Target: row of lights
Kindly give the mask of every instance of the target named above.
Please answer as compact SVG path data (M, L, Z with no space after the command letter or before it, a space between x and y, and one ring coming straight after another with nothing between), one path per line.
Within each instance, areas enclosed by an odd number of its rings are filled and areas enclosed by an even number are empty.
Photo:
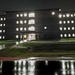
M0 33L2 33L2 31L5 32L5 30L0 30Z
M75 37L75 34L60 34L60 37Z
M0 18L1 21L6 20L6 18Z
M72 23L73 25L74 21L74 20L69 21L69 20L65 21L59 21L59 24L67 24L65 23L69 24Z
M59 27L60 31L65 30L74 30L75 28L75 27L60 27L60 29Z
M27 17L28 14L28 17L35 17L35 13L31 12L33 13L26 14L28 13L21 14L23 13L20 14L16 14L16 17Z
M5 26L5 24L0 24L0 27Z
M24 20L19 20L21 21L16 21L16 24L26 24L27 22L27 20L22 21ZM28 24L35 24L35 20L34 19L30 19L28 22Z
M60 14L58 15L60 19L61 18L64 17L62 18L66 17L68 18L69 17L74 17L75 15L75 14L71 14L67 13L68 14Z
M0 36L0 39L5 39L5 36Z
M19 38L19 35L16 35L16 38ZM20 35L20 38L22 38L22 35Z
M16 31L20 31L18 30L23 31L23 30L26 31L27 29L25 26L24 28L22 27L19 28L16 28ZM28 26L28 30L31 31L35 31L35 27L34 26L30 26L29 28Z

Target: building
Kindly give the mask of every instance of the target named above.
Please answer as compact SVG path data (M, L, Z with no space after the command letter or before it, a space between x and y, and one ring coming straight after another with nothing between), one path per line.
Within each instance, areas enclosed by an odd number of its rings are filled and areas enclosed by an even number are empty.
M62 38L74 38L75 36L75 28L74 23L75 25L74 19L75 15L74 11L61 11L61 9L42 9L40 10L32 10L16 11L6 11L5 10L4 15L0 15L0 39L3 40L1 39L5 40L3 39L8 40L60 40Z

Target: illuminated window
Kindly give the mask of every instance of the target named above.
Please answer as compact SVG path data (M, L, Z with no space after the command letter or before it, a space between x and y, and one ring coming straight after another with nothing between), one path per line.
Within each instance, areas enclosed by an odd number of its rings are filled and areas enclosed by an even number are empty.
M68 27L68 30L70 30L70 27Z
M71 17L73 17L73 14L71 14Z
M33 13L29 13L29 17L35 17L35 13L31 12Z
M23 24L23 22L24 21L20 20L20 24Z
M63 37L63 34L60 34L60 37Z
M5 24L2 25L5 26Z
M44 29L47 29L47 27L44 27Z
M71 34L68 34L68 37L71 37Z
M74 27L72 27L72 30L74 30Z
M64 24L66 24L66 21L63 21Z
M66 27L64 27L64 30L66 30Z
M58 10L61 11L61 9Z
M19 21L16 21L16 24L19 24Z
M23 29L23 27L21 27L20 30L21 32Z
M72 34L72 37L75 37L75 34Z
M62 16L65 17L65 15Z
M2 37L3 36L0 36L0 40Z
M23 14L20 14L20 17L23 17Z
M1 27L3 25L1 24L0 24Z
M24 31L26 31L26 27L24 27Z
M62 27L58 28L62 31Z
M3 19L4 18L0 18L1 22Z
M16 38L19 38L19 35L16 35Z
M16 17L19 17L19 14L16 14Z
M28 24L35 24L35 21L36 20L32 19L28 21Z
M22 38L22 35L20 35L20 38Z
M62 21L59 21L59 24L62 24Z
M74 20L72 20L71 23L74 23Z
M75 14L74 15L75 17Z
M62 18L62 14L59 14L59 18Z
M0 33L2 33L2 30L0 30Z
M70 17L70 14L66 14L66 17Z
M5 32L5 30L2 31Z
M19 31L19 28L16 28L16 31Z
M30 31L35 31L35 27L33 26L32 26L27 29Z
M52 15L55 15L55 12L52 12Z
M26 35L24 35L24 38L26 38Z
M6 18L3 19L6 20Z
M5 36L3 36L3 39L5 39Z
M67 34L64 34L64 37L67 37Z
M69 24L70 22L68 19L67 23Z
M28 21L24 20L24 24L25 23Z
M24 17L27 17L27 13L24 13Z

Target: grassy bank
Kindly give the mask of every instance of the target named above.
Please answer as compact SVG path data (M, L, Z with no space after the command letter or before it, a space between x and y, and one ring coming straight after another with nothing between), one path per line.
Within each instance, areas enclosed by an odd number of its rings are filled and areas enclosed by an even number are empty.
M75 42L49 42L45 41L47 42L29 42L17 45L16 44L13 48L12 45L12 43L7 44L11 47L8 47L5 49L1 51L0 52L0 57L40 57L38 56L44 57L48 57L46 56L50 57L51 55L51 57L56 56L75 56Z

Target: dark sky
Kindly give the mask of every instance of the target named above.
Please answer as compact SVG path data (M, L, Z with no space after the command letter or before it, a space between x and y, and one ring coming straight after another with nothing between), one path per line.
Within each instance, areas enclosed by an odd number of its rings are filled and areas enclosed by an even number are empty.
M16 10L20 10L33 9L42 9L55 8L60 8L68 10L74 10L75 8L75 0L0 0L0 11L5 11Z

